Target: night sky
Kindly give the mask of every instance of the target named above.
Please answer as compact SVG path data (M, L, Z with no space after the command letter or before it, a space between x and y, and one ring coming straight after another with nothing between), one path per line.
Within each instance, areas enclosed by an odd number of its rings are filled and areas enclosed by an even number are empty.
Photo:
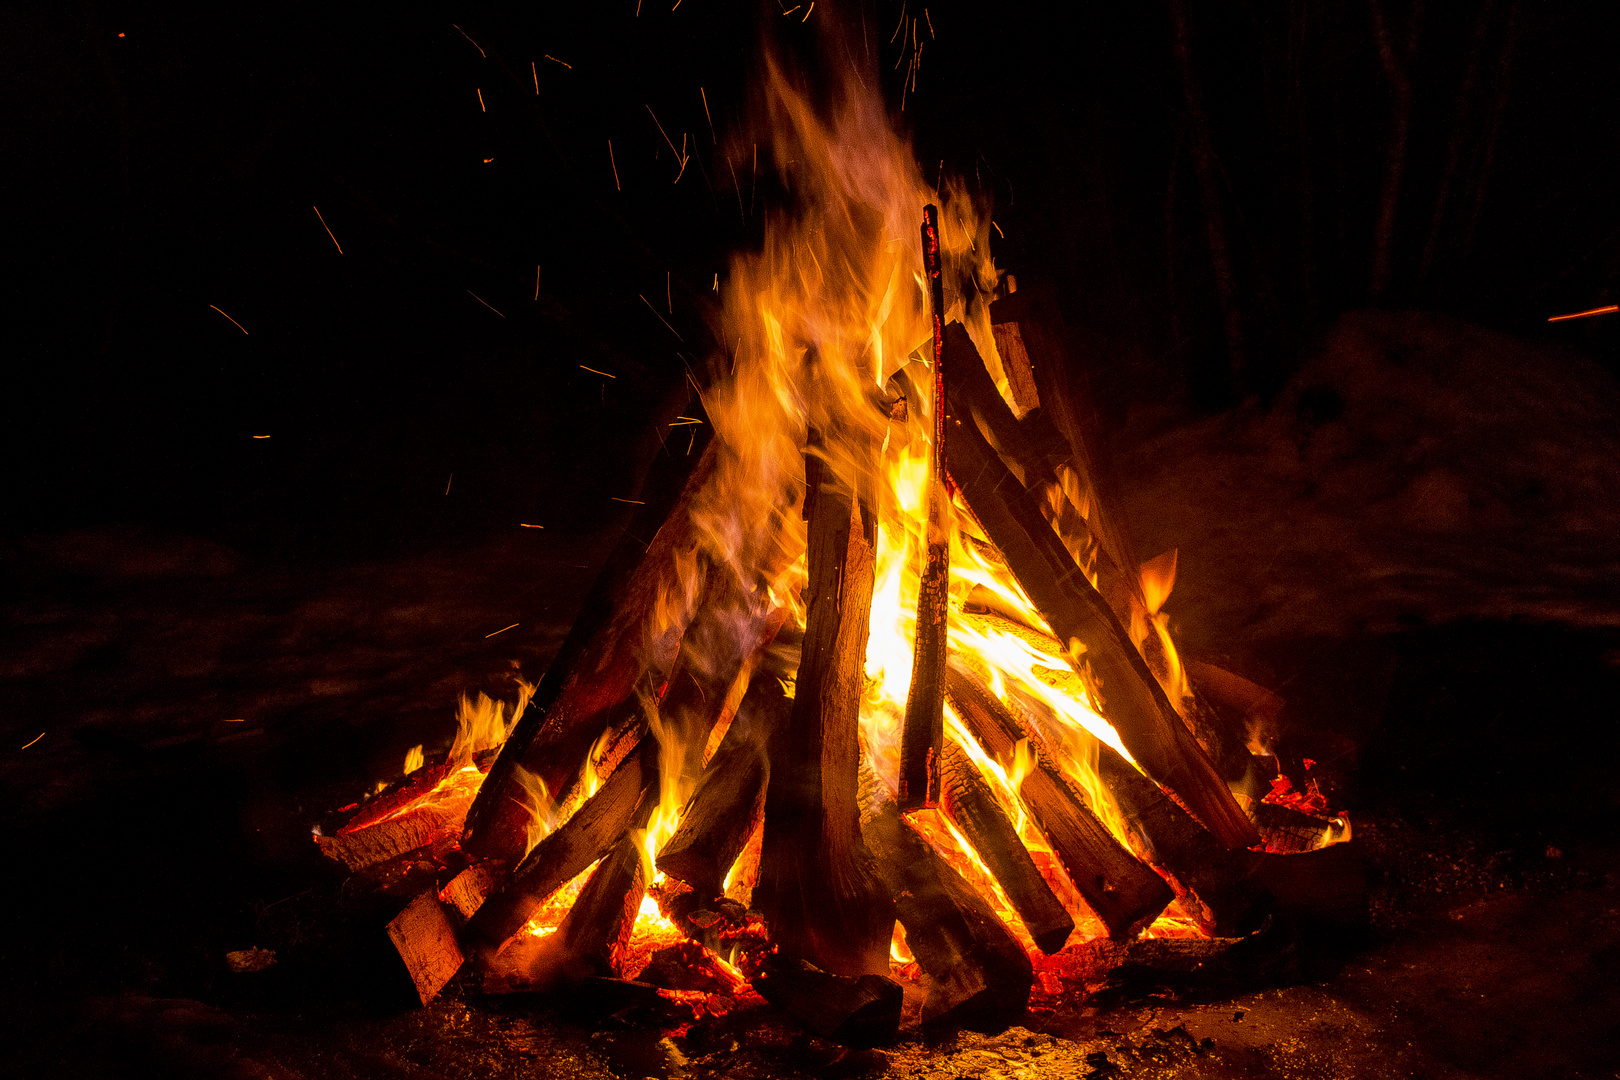
M1192 71L1203 95L1248 350L1237 371L1223 341L1193 154L1193 121L1172 45L1172 5L908 4L783 5L617 0L601 5L445 5L368 14L338 5L12 5L0 18L10 295L3 496L12 532L131 522L204 535L242 549L313 557L446 544L538 521L565 531L599 528L645 452L650 419L716 351L707 329L730 252L759 243L763 215L782 193L750 170L748 116L767 48L823 89L839 64L876 78L925 168L961 174L995 210L998 262L1057 296L1105 421L1152 397L1203 410L1274 390L1336 313L1368 304L1432 307L1523 334L1561 336L1613 364L1616 317L1549 331L1545 316L1615 301L1620 267L1614 6L1382 2L1413 102L1388 289L1374 296L1368 269L1394 100L1366 1L1191 5ZM914 37L924 48L913 91L901 92ZM664 137L693 154L683 175Z

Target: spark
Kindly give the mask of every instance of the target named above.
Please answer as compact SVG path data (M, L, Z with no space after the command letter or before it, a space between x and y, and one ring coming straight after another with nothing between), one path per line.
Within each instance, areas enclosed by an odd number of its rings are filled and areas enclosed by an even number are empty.
M520 527L536 529L543 529L544 525L525 523L519 523Z
M582 364L578 365L580 369L612 379L616 379L616 376L587 366Z
M267 434L264 435L255 435L251 436L252 439L259 440L268 439L272 437Z
M336 247L340 255L343 254L341 246L336 239L317 207L311 206L326 231Z
M538 301L540 286L541 265L537 265L536 269L535 288L534 300Z
M925 6L925 20L928 26L930 37L937 40L937 36L935 33L931 23L931 19L928 10Z
M444 494L445 496L449 495L453 481L453 471L449 476Z
M799 9L803 5L795 5L794 7L787 10L782 13L785 16L790 15Z
M684 337L666 320L656 312L656 308L642 295L638 295L648 307L651 312L680 340L684 343Z
M553 61L561 65L570 70L572 70L572 65L548 54L543 54L545 58Z
M481 94L481 88L475 88L475 93L477 94L481 109L484 112L488 112Z
M635 15L635 17L639 18L639 16L642 4L641 5L641 0L638 0Z
M25 750L40 741L47 732L41 732L39 736L20 747L21 750Z
M679 418L675 421L671 422L668 426L672 427L679 426L689 426L703 423L702 420L694 418Z
M677 10L683 0L676 0L676 3L672 6L671 11Z
M249 332L237 321L215 305L211 304L208 306L229 320L235 325L247 336Z
M616 168L616 162L614 158L611 141L609 138L608 146L610 157L610 165L612 168L616 190L622 190Z
M540 94L540 89L538 85L537 65L535 61L531 61L531 73L533 78L536 96Z
M714 276L714 281L713 290L718 292L718 272Z
M616 501L629 504L638 505L645 505L645 502L641 500L627 499L616 497L610 497L611 501Z
M246 722L245 718L226 718L224 722L242 723Z
M906 19L905 11L906 7L905 3L903 2L900 16L900 20L890 38L891 45L899 35L905 25Z
M666 302L669 313L672 317L673 312L671 284L672 272L667 270L666 273Z
M495 159L492 157L482 159L484 163L492 163Z
M1613 304L1574 313L1556 316L1548 318L1548 322L1558 322L1612 313L1620 311L1620 305Z
M469 289L466 292L481 304L504 319L506 316L487 302Z
M520 625L520 623L514 623L492 633L484 635L486 640Z
M456 24L451 25L477 49L483 57L487 59L487 55L481 46L480 46Z
M709 107L706 97L706 91L700 85L700 95L702 99L705 111L706 118L711 129L711 141L717 144L717 138L713 125Z
M815 6L815 0L812 1L804 16L801 18L801 22L807 21Z
M643 105L654 120L655 124L679 162L682 173L687 163L687 158L683 151L677 151L672 141L663 128L656 115L651 109L649 105Z
M996 229L997 233L1004 239L1006 239L1003 232L998 225L992 220L991 222L992 226Z

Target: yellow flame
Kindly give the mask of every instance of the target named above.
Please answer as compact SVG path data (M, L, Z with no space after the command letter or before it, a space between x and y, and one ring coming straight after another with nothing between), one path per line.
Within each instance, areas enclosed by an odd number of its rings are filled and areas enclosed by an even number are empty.
M404 763L403 774L407 775L422 767L425 761L422 744L418 744L407 752Z

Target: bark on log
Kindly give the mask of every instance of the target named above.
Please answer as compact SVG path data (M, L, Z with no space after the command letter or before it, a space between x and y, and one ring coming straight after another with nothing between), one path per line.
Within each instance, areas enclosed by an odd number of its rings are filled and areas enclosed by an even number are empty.
M1062 948L1074 929L1074 921L1061 904L1022 843L1013 824L968 755L953 741L947 741L942 761L942 809L958 827L1002 887L1035 944L1048 956Z
M922 233L925 274L929 284L933 333L931 396L932 423L925 530L914 633L914 663L902 725L898 773L898 803L906 811L938 805L943 734L943 675L946 662L949 582L948 499L944 484L945 396L942 370L944 315L937 208L931 204L926 207Z
M1020 784L1019 794L1059 857L1077 890L1114 937L1129 937L1148 925L1174 897L1169 885L1117 841L1043 751L1037 746L1037 765ZM1019 720L977 680L953 665L947 672L947 695L961 718L990 755L1006 760L1012 757L1017 741L1026 735Z
M1229 847L1251 847L1260 839L1203 750L1180 719L1118 619L1082 573L1040 512L1039 504L1008 471L982 436L965 401L952 394L949 454L952 474L968 505L1058 639L1086 645L1085 658L1107 695L1103 709L1134 758L1177 797ZM959 356L954 366L963 367L979 362L964 329L953 323L946 332L946 350ZM1078 666L1082 661L1071 648L1071 662Z
M657 748L653 739L643 738L641 745L565 823L538 842L499 890L487 899L469 922L463 936L468 949L486 953L495 951L520 929L546 897L606 855L630 829L644 826L659 798Z
M878 872L894 898L897 916L906 930L907 944L931 982L921 1015L925 1024L992 1032L1003 1030L1025 1012L1033 979L1032 964L1015 937L974 890L902 816L886 787L869 765L862 768L861 795L862 831Z
M819 969L805 961L778 957L753 982L754 989L771 1004L789 1014L814 1035L845 1046L867 1048L889 1044L897 1037L904 994L900 985L886 977L867 973L857 978L835 975Z
M467 817L461 846L473 857L519 858L527 837L528 812L514 793L519 766L536 775L554 797L570 789L588 750L608 722L610 712L628 697L647 664L644 648L654 610L652 599L672 570L674 550L688 537L687 506L715 467L718 453L709 441L710 425L696 425L697 440L705 444L681 455L670 448L655 464L638 495L643 504L609 557L559 653L546 670L522 718L507 740Z
M458 971L464 961L452 924L435 891L430 889L420 894L388 924L387 932L412 979L422 1004L428 1004Z
M808 960L824 971L853 977L887 972L894 917L892 903L874 874L860 837L857 795L859 758L858 717L873 583L875 524L868 507L819 468L809 469L813 482L805 503L809 524L806 628L791 717L768 743L773 775L767 791L759 880L752 897L784 955Z

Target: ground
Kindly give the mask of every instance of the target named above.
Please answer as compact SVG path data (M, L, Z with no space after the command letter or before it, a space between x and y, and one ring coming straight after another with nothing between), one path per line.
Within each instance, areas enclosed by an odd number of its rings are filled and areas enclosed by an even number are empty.
M1155 417L1125 437L1118 460L1133 480L1127 504L1143 554L1180 544L1181 577L1169 607L1190 646L1275 686L1291 704L1268 740L1291 771L1311 757L1373 867L1372 930L1359 938L1294 941L1289 962L1250 985L1137 986L992 1037L966 1034L845 1053L764 1012L678 1032L566 1017L548 1003L457 995L418 1009L375 921L350 911L352 934L310 923L341 900L340 875L319 859L309 834L317 814L398 768L410 746L448 743L457 696L542 670L605 549L604 538L531 534L422 555L329 563L245 556L192 536L127 526L4 537L0 645L0 771L11 835L11 930L0 947L0 1012L11 1076L436 1077L440 1076L1407 1077L1620 1076L1620 845L1613 836L1620 607L1615 596L1613 386L1588 364L1419 319L1365 315L1343 326L1280 401L1205 420ZM260 972L232 973L226 952L274 947L278 963Z

